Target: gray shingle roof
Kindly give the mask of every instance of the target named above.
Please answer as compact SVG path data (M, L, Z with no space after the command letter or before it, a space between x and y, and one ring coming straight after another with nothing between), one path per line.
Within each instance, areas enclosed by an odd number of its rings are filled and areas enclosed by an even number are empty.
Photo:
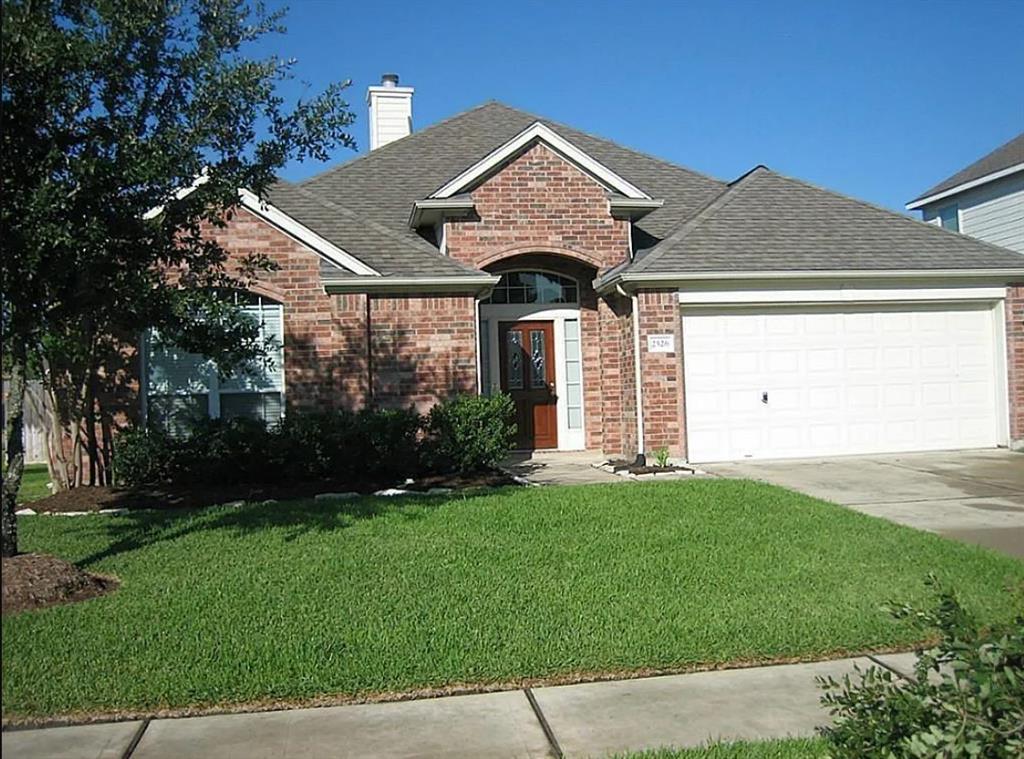
M961 185L981 178L1016 165L1024 164L1024 133L1022 133L983 157L939 183L914 199L911 203L946 191Z
M1019 254L773 172L764 167L758 167L742 177L657 245L640 253L626 271L632 273L693 273L709 271L781 271L1015 269L1024 270L1024 259Z
M655 197L664 199L666 204L637 223L637 241L654 242L727 186L720 181L497 102L488 102L294 185L283 183L271 189L270 202L367 264L385 274L466 274L467 268L438 253L437 248L407 227L413 201L425 198L454 177L539 120L597 160Z
M268 200L295 219L385 276L426 276L465 275L477 271L444 255L417 234L397 232L374 220L362 218L355 212L299 185L281 182L268 190ZM345 270L339 269L331 276L340 277L345 276Z

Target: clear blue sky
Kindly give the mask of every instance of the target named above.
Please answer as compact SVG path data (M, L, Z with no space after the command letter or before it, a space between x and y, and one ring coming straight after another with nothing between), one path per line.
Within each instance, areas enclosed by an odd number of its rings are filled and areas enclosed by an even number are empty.
M297 58L297 79L284 93L293 97L333 80L352 79L349 101L359 118L352 130L362 150L367 149L365 91L384 72L399 72L403 84L415 86L414 127L420 128L493 98L723 179L733 179L757 163L895 209L941 179L1024 130L1024 0L743 2L452 2L344 2L340 0L269 0L268 6L289 5L288 33L261 44L261 50ZM289 165L283 176L294 181L318 172L322 165ZM343 149L332 163L353 156Z

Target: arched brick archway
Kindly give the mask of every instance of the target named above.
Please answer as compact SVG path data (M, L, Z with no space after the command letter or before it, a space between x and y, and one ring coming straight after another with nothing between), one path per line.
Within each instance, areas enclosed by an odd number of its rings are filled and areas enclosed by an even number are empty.
M491 253L478 260L477 267L492 272L507 270L510 265L519 265L525 260L542 260L557 268L577 269L584 268L590 269L593 273L591 278L596 275L601 266L601 260L596 256L583 250L532 245L520 245Z

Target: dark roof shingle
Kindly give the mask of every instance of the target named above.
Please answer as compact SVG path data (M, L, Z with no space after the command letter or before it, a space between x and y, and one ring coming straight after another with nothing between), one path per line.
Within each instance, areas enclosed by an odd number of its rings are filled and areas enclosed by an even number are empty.
M438 253L436 248L407 226L412 203L427 196L538 120L597 160L655 197L666 200L664 206L646 216L637 225L640 239L656 240L726 187L720 181L497 102L488 102L294 185L283 183L271 190L271 202L346 251L383 273L441 273L453 264L465 275L467 268Z
M1024 257L1014 252L895 213L758 167L737 181L656 246L639 254L627 271L631 273L766 272L807 271L936 270L999 268L1024 270Z
M960 185L980 179L989 175L1017 165L1024 164L1024 133L1022 133L978 160L934 186L911 201L913 203L954 188Z

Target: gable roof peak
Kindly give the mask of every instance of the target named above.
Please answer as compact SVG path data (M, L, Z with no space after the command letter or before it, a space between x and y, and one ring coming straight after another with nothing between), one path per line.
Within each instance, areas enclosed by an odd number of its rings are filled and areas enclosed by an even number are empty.
M597 160L542 121L538 119L431 194L430 198L447 198L465 191L494 172L499 168L537 142L544 144L588 174L607 188L629 198L638 199L651 199L651 196Z

